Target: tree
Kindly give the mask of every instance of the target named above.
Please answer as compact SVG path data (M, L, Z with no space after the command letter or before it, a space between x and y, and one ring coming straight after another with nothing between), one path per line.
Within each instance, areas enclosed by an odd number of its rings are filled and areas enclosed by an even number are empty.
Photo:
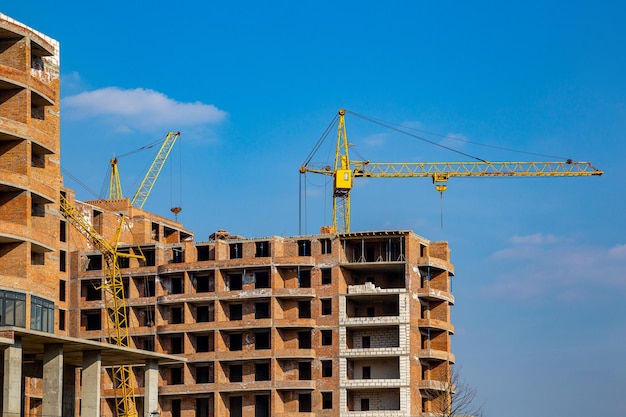
M477 393L475 389L462 378L458 369L453 366L449 370L446 380L433 384L433 388L423 391L430 401L430 412L426 411L425 414L435 417L483 417L483 404L477 405Z

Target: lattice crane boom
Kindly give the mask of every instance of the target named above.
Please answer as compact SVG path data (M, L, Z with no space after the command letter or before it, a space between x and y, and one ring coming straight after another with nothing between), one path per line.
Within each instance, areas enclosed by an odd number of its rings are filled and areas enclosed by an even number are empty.
M345 123L345 110L341 109L338 114L338 130L335 155L334 166L312 167L307 163L299 168L301 175L309 172L333 177L333 223L332 227L335 232L346 233L350 232L350 195L354 178L419 178L430 177L435 185L436 190L442 192L447 189L447 181L454 177L574 177L603 175L602 171L596 168L590 162L577 162L569 160L562 162L490 162L486 161L472 162L385 162L351 161L348 154L348 145Z
M142 208L154 185L170 153L172 148L180 135L180 132L169 132L145 176L136 192L131 200L131 205L140 208Z
M104 294L107 313L107 326L109 343L126 347L130 346L123 280L119 269L118 258L132 258L145 260L144 255L119 252L118 247L125 221L124 216L120 216L120 221L111 242L103 238L86 218L61 194L60 199L60 210L62 215L102 254L104 262L103 281L101 288ZM114 368L113 377L116 388L116 411L118 417L137 417L132 371L131 366L122 366Z

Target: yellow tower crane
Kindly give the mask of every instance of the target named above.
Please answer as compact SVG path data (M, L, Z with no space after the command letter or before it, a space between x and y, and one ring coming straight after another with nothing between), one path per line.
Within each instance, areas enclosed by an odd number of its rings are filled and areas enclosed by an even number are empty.
M154 185L170 153L181 132L169 132L163 142L156 156L137 190L131 200L131 205L138 208L142 208ZM123 198L121 183L119 175L119 171L117 165L118 157L110 159L111 168L109 194L109 198L114 199L118 199ZM181 211L181 207L174 207L170 210L176 214Z
M338 113L338 127L334 163L333 167L327 166L320 168L309 167L310 157L300 168L300 173L305 174L309 172L333 177L333 220L332 229L333 233L350 233L350 196L354 179L363 177L374 178L405 178L430 177L435 185L436 190L442 192L447 189L447 182L450 178L457 177L568 177L603 175L602 171L595 168L588 162L576 162L569 160L562 162L402 162L389 163L385 162L355 161L350 160L348 151L349 145L347 138L345 123L346 109L340 109Z
M132 258L145 260L144 255L119 252L118 247L124 225L126 221L125 216L120 216L120 220L111 242L104 239L87 219L61 194L60 199L60 210L63 216L98 250L102 253L104 261L104 274L101 288L104 294L107 318L108 342L117 346L130 347L129 339L128 324L123 282L118 263L118 258ZM113 369L113 375L116 398L116 417L137 417L132 370L132 366L120 366Z

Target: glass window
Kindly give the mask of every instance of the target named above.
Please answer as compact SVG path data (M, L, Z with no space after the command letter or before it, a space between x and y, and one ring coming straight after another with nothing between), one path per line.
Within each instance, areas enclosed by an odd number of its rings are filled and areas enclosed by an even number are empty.
M54 331L54 302L33 296L31 298L31 329L36 330L53 333Z
M0 325L14 326L26 328L25 318L25 314L26 298L25 294L8 291L0 291Z

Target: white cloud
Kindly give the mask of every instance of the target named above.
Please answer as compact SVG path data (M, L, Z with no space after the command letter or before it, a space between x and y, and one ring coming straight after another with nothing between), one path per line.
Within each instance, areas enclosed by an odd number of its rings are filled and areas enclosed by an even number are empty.
M167 128L171 130L192 126L216 124L226 119L227 113L213 105L199 102L179 102L168 97L164 94L153 90L140 88L132 89L123 89L116 87L109 87L65 97L62 101L64 116L76 119L99 119L116 125L119 132L136 129L141 130L153 130Z
M490 295L521 299L529 299L545 296L568 300L580 300L607 292L626 292L626 244L617 245L610 248L577 243L566 237L559 237L551 235L536 234L527 236L515 236L509 240L514 244L495 252L485 260L486 267L491 271L490 283L483 288L484 292Z

